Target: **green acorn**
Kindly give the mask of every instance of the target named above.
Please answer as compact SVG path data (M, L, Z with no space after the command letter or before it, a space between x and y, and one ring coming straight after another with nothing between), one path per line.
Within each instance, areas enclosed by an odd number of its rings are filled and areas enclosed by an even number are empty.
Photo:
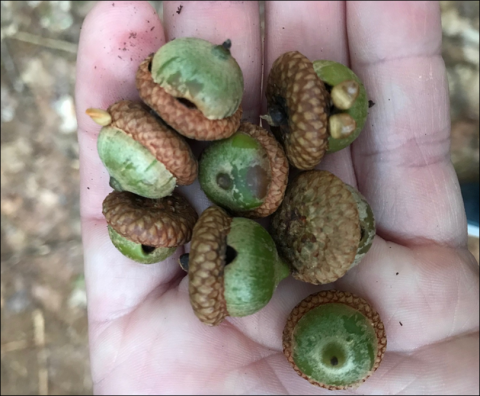
M136 85L142 100L160 116L165 122L182 135L195 140L218 140L231 136L239 126L242 113L241 103L244 89L244 83L242 71L230 52L231 41L227 40L220 46L198 38L178 38L165 44L153 55L148 56L140 65L136 75Z
M376 371L382 360L387 346L384 325L376 311L363 299L347 292L329 290L313 294L302 301L293 309L288 318L283 333L283 351L287 359L297 373L314 385L331 390L341 390L357 387Z
M97 142L97 148L99 156L110 176L110 186L118 191L128 191L141 196L154 199L161 198L171 194L176 185L189 185L196 179L198 170L197 161L185 139L160 120L151 114L146 106L131 101L123 100L110 106L106 111L101 109L89 108L86 112L97 124L102 125Z
M194 227L188 263L189 289L190 300L195 314L203 323L212 326L220 324L227 315L240 317L253 314L265 306L270 300L279 282L290 274L288 266L279 258L274 242L266 230L253 220L242 218L231 218L220 207L212 206L203 212Z
M198 218L197 213L185 198L175 193L170 196L158 199L145 198L126 191L121 192L113 191L104 199L102 212L107 222L109 235L114 246L125 256L140 263L149 264L156 263L164 260L175 252L177 247L189 242L191 238L194 225Z
M206 149L202 155L199 166L199 180L201 187L211 201L244 217L266 217L275 211L283 199L288 180L288 162L283 150L272 134L259 126L244 122L235 134L229 138L214 143Z

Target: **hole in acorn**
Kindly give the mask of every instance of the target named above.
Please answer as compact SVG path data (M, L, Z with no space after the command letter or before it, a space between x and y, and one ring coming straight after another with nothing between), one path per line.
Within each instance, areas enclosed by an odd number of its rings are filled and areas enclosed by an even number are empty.
M227 247L225 255L225 265L227 265L234 261L237 255L237 253L235 249L228 245L227 246Z
M330 360L330 362L332 366L336 366L338 363L338 358L335 356L333 356Z
M181 255L179 259L179 263L181 267L184 271L188 272L189 266L189 253L184 253L186 254Z
M144 245L142 243L142 250L145 254L149 254L153 252L156 248L152 246Z
M190 109L195 109L197 108L195 104L188 100L184 98L176 98L177 100L178 101L186 107Z
M284 125L288 124L288 116L285 98L281 97L282 96L278 96L274 98L274 103L269 107L268 112L271 118L275 125L279 126L280 125Z
M217 184L221 189L225 190L229 190L232 186L232 181L229 175L224 173L219 173L217 176L216 180Z

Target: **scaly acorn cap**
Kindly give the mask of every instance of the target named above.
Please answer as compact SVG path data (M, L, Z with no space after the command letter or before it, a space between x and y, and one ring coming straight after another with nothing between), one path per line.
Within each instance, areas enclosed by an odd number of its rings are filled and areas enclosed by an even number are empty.
M109 226L120 235L133 242L147 246L168 248L182 245L190 241L193 228L198 218L197 213L185 198L175 193L170 196L158 199L145 198L126 191L121 192L113 191L103 201L103 214Z
M331 173L326 171L313 170L299 174L289 185L283 202L273 217L272 226L272 234L280 253L293 268L293 275L296 279L315 284L323 284L332 282L342 277L355 265L359 263L371 246L375 233L375 223L372 210L360 193Z
M289 161L295 167L302 170L312 169L320 162L328 148L328 138L329 94L324 84L317 76L310 60L297 51L291 51L283 54L275 61L269 74L267 82L266 95L268 106L268 115L264 117L271 126L274 133L282 143Z
M149 55L140 65L136 75L136 86L140 96L144 102L158 114L165 122L182 135L195 140L208 141L229 138L238 128L243 111L240 105L233 115L222 119L214 120L210 120L205 117L202 112L190 103L180 100L169 94L159 85L154 82L150 71L153 55Z
M216 206L212 206L205 210L194 227L193 232L188 269L190 301L195 314L204 324L215 326L222 322L228 313L224 296L224 273L226 250L226 239L229 232L232 219L224 210Z
M358 387L378 369L386 350L387 342L384 326L378 313L364 299L347 292L332 290L312 294L299 303L292 311L288 317L283 333L283 351L287 359L298 375L307 380L312 384L330 390L341 390ZM320 357L321 363L309 360L309 356L304 356L311 351L316 354L311 357L314 361ZM335 384L319 381L319 376L330 379ZM301 345L308 341L307 350ZM370 352L367 344L373 344ZM312 344L315 337L318 345ZM322 329L327 330L325 334L321 333ZM299 321L303 328L299 330ZM309 325L316 329L308 329Z

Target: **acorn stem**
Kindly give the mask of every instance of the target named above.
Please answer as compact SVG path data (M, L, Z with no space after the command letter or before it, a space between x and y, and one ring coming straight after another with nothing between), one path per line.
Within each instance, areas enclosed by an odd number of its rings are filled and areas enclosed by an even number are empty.
M270 126L277 126L277 124L273 121L272 117L268 114L264 115L260 115L260 118L265 120Z
M93 121L102 126L105 126L109 125L112 121L111 115L106 111L101 109L95 108L88 108L85 113L91 117Z
M189 253L185 253L179 257L178 262L181 268L186 272L188 272L189 268Z
M226 50L230 50L232 44L230 39L225 40L222 44L222 45Z

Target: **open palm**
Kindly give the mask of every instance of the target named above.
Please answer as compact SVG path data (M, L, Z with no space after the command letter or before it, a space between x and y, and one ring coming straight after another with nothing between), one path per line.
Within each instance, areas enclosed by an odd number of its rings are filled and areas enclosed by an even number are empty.
M366 299L378 310L385 324L388 341L387 353L377 372L358 389L342 393L413 394L466 394L478 392L479 296L478 267L466 248L466 223L456 175L449 160L449 104L445 70L441 54L440 10L437 2L364 3L322 2L266 2L264 57L257 2L164 2L164 26L147 2L99 2L87 17L83 25L78 56L76 97L81 161L81 206L89 312L91 361L95 392L105 394L326 394L331 392L312 386L293 371L281 352L281 336L287 315L300 300L317 290L332 288L350 291ZM378 236L364 261L335 284L315 286L288 279L281 283L267 307L254 315L243 318L227 318L219 327L206 327L195 317L189 303L187 279L176 262L183 249L165 262L152 265L140 265L121 255L110 242L100 205L110 190L107 173L95 151L99 127L84 114L88 107L106 108L119 99L139 100L135 87L135 71L141 61L170 39L187 36L200 37L219 44L230 37L233 55L241 65L245 77L244 118L256 124L265 105L261 90L263 57L266 76L276 58L285 51L298 50L311 60L330 59L349 65L363 81L373 102L364 132L351 147L326 157L319 168L329 170L364 193L376 216ZM197 183L181 189L200 214L210 204ZM198 154L205 144L198 144L193 150Z

